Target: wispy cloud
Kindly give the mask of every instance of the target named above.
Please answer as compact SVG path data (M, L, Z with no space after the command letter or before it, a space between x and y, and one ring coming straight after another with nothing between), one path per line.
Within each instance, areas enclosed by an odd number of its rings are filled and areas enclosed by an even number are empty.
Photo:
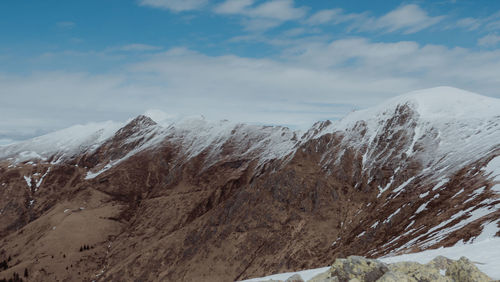
M307 13L307 7L295 7L294 0L273 0L254 5L256 1L250 0L227 0L215 7L213 11L218 14L227 15L237 15L245 17L242 21L243 25L249 30L264 30L276 27L287 21L302 19Z
M433 17L428 15L428 13L417 5L413 4L401 6L379 18L374 21L372 25L364 26L365 29L372 29L372 28L385 30L389 32L400 31L404 33L414 33L434 25L443 20L444 16L437 16Z
M407 34L414 33L435 25L444 19L444 16L431 16L423 9L417 5L413 4L407 4L399 7L379 17L370 16L368 12L362 13L346 13L341 9L331 9L318 11L306 20L309 25L332 24L347 23L351 26L347 30L368 31L401 32Z
M475 18L471 17L462 18L454 21L447 26L447 29L452 28L460 28L469 31L478 31L479 33L484 32L495 32L500 30L500 12L496 12L486 17L479 17Z
M139 5L162 9L169 10L176 12L188 11L193 10L197 10L203 8L208 2L208 0L139 0Z
M342 9L325 9L327 10L322 10L317 12L309 17L306 22L307 23L311 25L318 25L330 23L337 23L345 19L345 15Z
M500 35L494 34L489 34L485 36L478 39L478 45L481 46L489 47L498 45L499 42L500 44Z
M289 124L304 128L317 119L337 118L354 108L361 108L372 105L394 95L417 89L441 85L450 85L494 96L500 87L500 51L495 49L500 43L500 13L478 18L438 14L414 4L393 7L376 16L370 11L357 13L335 8L311 12L305 1L283 0L222 0L212 3L207 0L136 0L140 5L177 12L201 9L230 21L240 22L244 29L218 38L223 43L214 56L193 49L206 50L185 36L171 42L188 42L191 49L183 47L168 49L150 42L132 41L128 44L102 48L92 47L87 50L82 50L92 39L88 39L75 50L55 51L26 59L31 61L30 66L60 71L16 75L0 73L0 139L18 139L77 123L108 119L125 119L151 108L158 108L173 116L202 114L211 119L223 119L272 124ZM402 40L400 34L410 34L422 31L442 31L448 28L454 32L474 31L478 45L489 48L463 48L452 46L426 44ZM227 48L233 44L240 46L250 42L267 44L273 52L250 52ZM391 32L391 42L375 42L369 36ZM72 22L61 22L56 25L62 29L70 29L76 25ZM195 13L169 16L196 17ZM220 42L207 39L207 43L215 45ZM281 26L273 32L263 32ZM344 37L345 32L351 32L350 36ZM325 25L341 25L334 28ZM231 50L242 53L235 55Z
M294 0L270 0L272 1L265 2L248 11L248 15L252 17L274 19L282 21L295 20L299 19L305 16L307 8L303 7L298 8L294 6Z
M255 0L226 0L226 1L222 3L215 7L214 11L219 14L241 14L246 13L247 9L254 4Z
M151 108L160 109L172 115L185 115L202 114L211 119L224 119L271 124L289 124L305 128L315 120L340 117L354 108L361 108L375 104L391 96L417 89L442 85L448 85L497 96L500 85L500 51L481 50L475 51L463 48L453 48L437 45L423 45L410 41L403 41L390 43L374 42L366 38L349 38L332 41L289 41L280 59L260 59L231 55L211 56L184 48L176 48L142 57L135 63L119 67L99 75L95 74L67 72L48 72L29 75L0 75L0 96L5 98L0 105L0 138L11 139L15 136L26 136L40 129L46 131L85 121L112 119L125 119ZM343 104L340 108L332 107L331 111L322 105ZM23 116L29 116L32 120L24 120ZM218 101L225 101L224 106Z
M137 52L146 51L157 51L163 49L162 47L144 44L134 43L136 44L130 44L114 48L114 50L127 51L139 51Z
M74 28L76 24L74 22L70 21L60 21L62 22L57 22L56 24L58 28L65 29L70 29Z
M456 27L465 29L470 31L475 30L477 30L481 25L481 21L477 19L469 17L465 18L463 18L456 21Z

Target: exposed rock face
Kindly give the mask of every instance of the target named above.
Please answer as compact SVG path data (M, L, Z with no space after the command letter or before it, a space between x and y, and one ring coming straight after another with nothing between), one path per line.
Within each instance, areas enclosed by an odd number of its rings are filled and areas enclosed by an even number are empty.
M303 134L284 128L192 120L166 126L160 125L142 115L108 135L108 129L100 129L78 144L74 142L60 150L42 146L35 140L0 149L0 261L9 256L13 258L10 268L0 273L0 279L14 271L21 273L27 268L35 280L70 280L135 281L139 280L184 281L231 281L273 273L331 265L336 258L357 255L372 257L452 245L461 240L467 242L479 236L487 224L498 224L500 218L497 173L489 168L500 159L500 115L471 112L460 118L447 112L438 118L424 110L416 99L405 99L382 106L383 110L354 113L340 122L320 122ZM78 251L83 244L93 246L90 251ZM49 144L50 136L43 139Z
M461 257L458 261L453 261L446 270L446 275L452 277L456 281L472 282L473 281L491 281L491 279L486 275L478 270L478 268L465 257Z
M482 282L494 281L483 273L471 262L467 258L463 257L456 261L442 257L438 257L429 263L424 265L414 262L400 262L392 264L386 264L380 261L356 256L351 256L346 259L337 259L328 271L312 278L307 282L330 282L334 281L345 282L363 281L366 282L431 282L435 281L446 282L473 281Z
M349 281L353 279L357 279L360 281L376 281L381 277L389 270L387 266L383 263L379 261L370 259L366 259L358 256L351 256L346 259L337 259L332 266L330 272L330 277L337 277L339 280L341 282Z
M411 262L401 262L390 265L389 269L391 270L390 273L404 275L407 281L439 281L446 282L459 281L463 280L455 280L451 277L447 277L442 275L440 271L445 271L446 268L442 270L438 268L427 265L422 265L417 263ZM389 275L380 281L391 281L392 276Z

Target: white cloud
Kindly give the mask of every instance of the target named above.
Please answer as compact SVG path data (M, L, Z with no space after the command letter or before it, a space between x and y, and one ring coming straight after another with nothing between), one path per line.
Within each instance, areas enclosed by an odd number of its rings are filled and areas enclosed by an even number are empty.
M382 29L388 31L388 32L401 31L405 33L414 33L434 25L443 20L443 16L430 17L426 11L414 4L401 6L394 10L377 19L371 24L363 26L366 29Z
M487 46L485 47L498 45L498 44L500 41L500 36L496 34L489 34L485 36L480 38L478 41L478 45L483 46Z
M178 116L173 114L169 114L157 109L148 109L144 114L144 115L149 117L157 123L163 125L167 125L178 119Z
M480 17L476 18L468 17L457 20L453 23L448 25L446 29L455 28L461 28L469 31L473 31L484 32L484 31L491 32L495 32L500 30L500 11L492 14L486 17ZM477 29L482 28L479 30Z
M119 47L118 49L122 51L154 51L161 50L162 48L162 47L144 44L134 43L136 44L130 44Z
M216 13L223 14L240 14L245 13L246 9L250 6L254 4L254 0L228 0L218 5L214 10Z
M78 123L111 119L124 120L152 108L161 110L172 116L196 115L203 114L209 119L222 119L271 124L287 124L303 127L310 125L315 120L340 117L354 108L362 108L376 104L391 96L418 89L442 85L448 85L499 97L500 79L500 51L482 50L478 51L434 45L423 45L409 41L389 43L373 42L364 38L351 38L326 42L310 40L291 41L279 59L264 59L248 58L232 55L210 56L184 48L177 48L143 57L139 62L117 68L101 75L81 73L55 72L27 75L0 75L0 139L18 139Z
M282 23L283 22L275 19L259 18L246 18L241 21L246 31L261 31L271 29L281 25Z
M350 23L350 27L346 30L370 31L379 30L386 32L394 32L398 31L407 34L414 33L427 28L436 24L443 20L445 16L439 16L433 17L428 15L428 13L417 5L413 4L407 4L399 7L378 18L370 16L368 12L360 13L352 13L348 14L340 9L334 9L322 10L317 12L307 19L306 23L312 25L329 24Z
M180 12L184 11L195 10L203 8L208 2L208 0L139 0L139 5L144 6L149 6L155 8L170 10L176 12Z
M329 23L334 22L335 19L343 17L343 11L340 9L329 9L325 10L322 10L317 12L308 18L306 22L309 24L313 25L317 25Z
M63 22L58 22L57 25L59 28L64 29L70 29L74 28L76 24L74 22L68 21L61 21Z
M472 31L477 29L481 26L481 22L477 19L469 17L458 20L456 23L456 27L461 28Z
M482 20L485 24L485 28L491 31L500 29L500 11L498 11L483 19Z
M214 8L214 12L219 14L244 16L242 22L247 30L264 30L276 27L287 21L302 19L307 13L307 8L303 7L294 7L294 0L273 0L254 5L256 3L252 0L227 0Z
M491 21L486 24L486 28L489 30L500 30L500 20L493 20L495 21Z
M317 30L310 30L300 27L298 28L294 28L287 30L282 33L285 37L293 37L300 36L306 34L310 32L320 32Z
M299 19L305 16L306 12L306 8L303 7L299 8L294 7L294 0L270 0L272 1L265 2L254 8L248 11L248 15L253 17L273 19L284 21L293 20Z

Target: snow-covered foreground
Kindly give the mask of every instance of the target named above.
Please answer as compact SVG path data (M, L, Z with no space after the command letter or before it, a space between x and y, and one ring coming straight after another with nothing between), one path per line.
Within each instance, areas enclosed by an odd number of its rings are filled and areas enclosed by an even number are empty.
M380 258L380 260L386 263L391 263L403 261L411 261L418 262L423 264L427 263L437 256L444 256L448 258L456 260L463 256L465 256L476 264L480 270L489 276L494 279L500 279L500 238L490 238L482 241L471 244L458 244L452 247L429 250L417 253L401 255L397 256ZM306 281L310 279L316 275L327 271L329 267L320 268L286 273L277 274L259 278L253 278L245 281L264 281L272 279L277 280L284 280L297 273Z

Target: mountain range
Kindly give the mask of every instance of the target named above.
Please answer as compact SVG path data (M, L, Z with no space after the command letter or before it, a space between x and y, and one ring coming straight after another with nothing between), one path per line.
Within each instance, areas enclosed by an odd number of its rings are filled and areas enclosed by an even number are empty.
M7 270L0 270L0 279L26 270L34 281L155 281L231 281L329 265L337 258L358 255L374 258L418 252L461 244L469 244L500 235L500 100L449 87L440 87L403 94L375 107L353 112L339 121L320 121L304 132L280 126L264 126L193 118L167 123L142 115L125 123L109 122L75 126L29 140L0 147L0 261L11 257Z

